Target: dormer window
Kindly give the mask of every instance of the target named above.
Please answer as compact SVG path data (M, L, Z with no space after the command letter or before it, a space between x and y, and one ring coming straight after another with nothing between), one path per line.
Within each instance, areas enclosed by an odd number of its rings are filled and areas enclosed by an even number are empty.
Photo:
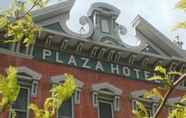
M102 18L101 21L101 31L104 33L110 33L110 26L108 25L110 25L108 20L106 18Z

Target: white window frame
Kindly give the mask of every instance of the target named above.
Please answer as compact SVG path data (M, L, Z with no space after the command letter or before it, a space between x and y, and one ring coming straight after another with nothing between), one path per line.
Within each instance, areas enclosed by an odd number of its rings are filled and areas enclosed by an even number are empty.
M77 87L76 91L72 97L71 96L72 102L72 106L73 104L72 109L72 118L76 117L75 116L75 112L74 114L75 110L75 104L80 104L81 100L81 89L83 88L84 84L83 82L77 79L75 79L75 80ZM50 77L51 84L59 84L61 82L65 81L65 79L63 74L59 75L58 75ZM58 118L58 114L57 117Z
M131 95L132 99L131 100L132 104L132 108L136 107L134 105L134 101L141 101L148 104L148 103L152 103L152 108L151 111L152 109L152 113L153 115L156 111L156 103L159 103L160 98L156 97L152 97L152 99L147 99L140 97L144 95L144 93L148 91L149 90L143 89L141 90L139 90L131 92Z
M155 114L156 110L155 107L155 103L151 102L152 105L150 111L151 109L151 113L153 113L148 115L151 117ZM136 101L139 101L140 103L140 100L134 99L132 101L132 109L137 110L136 107ZM143 101L143 104L144 106L147 110L148 111L150 109L147 108L146 108L146 104L148 104L148 102L147 101Z
M98 118L100 118L100 112L99 103L106 103L111 105L111 108L112 118L114 118L114 109L113 102L110 102L106 100L98 100Z
M71 99L72 107L72 118L75 118L74 114L75 110L75 104L74 99L74 95L70 98L68 99ZM60 117L57 115L59 115L59 111L57 111L56 115L57 113L56 118ZM64 116L61 117L64 118L68 118L70 117Z
M182 90L186 90L186 86L184 86L184 82L186 82L186 80L184 80L179 84L178 85L176 88Z
M27 89L28 92L28 96L27 96L27 110L26 110L26 118L29 118L29 109L28 109L28 106L30 104L30 98L31 96L30 96L31 94L30 93L31 92L31 89L27 87L23 86L20 87L24 89ZM12 114L12 112L9 112L9 118L11 118L11 114ZM17 110L17 111L22 111L20 109L14 109L15 111ZM13 109L13 108L12 108Z
M15 52L15 55L18 56L22 57L31 58L33 56L34 44L31 45L27 47L25 47L26 49L25 53L21 53L20 51L20 47L21 43L20 42L16 42L18 43L13 44L11 48L11 51Z

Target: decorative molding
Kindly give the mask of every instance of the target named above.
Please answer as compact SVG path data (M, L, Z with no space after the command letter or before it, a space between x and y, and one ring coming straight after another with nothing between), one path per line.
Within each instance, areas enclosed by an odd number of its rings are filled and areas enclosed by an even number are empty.
M102 89L107 89L113 92L113 96L114 95L120 96L122 94L122 90L109 83L105 82L103 83L93 84L92 87L92 91L97 91L98 92Z
M69 18L69 14L65 14L67 15L64 17L60 17L59 21L61 26L66 33L72 37L76 38L78 37L82 39L86 39L91 38L89 37L93 34L94 28L93 24L90 18L86 16L82 16L79 21L79 23L83 26L88 25L89 28L88 29L90 30L86 31L88 33L84 34L74 32L70 29L68 27L66 22L67 22Z
M178 102L180 101L181 97L179 95L178 97L168 98L166 104L169 106L173 105Z
M38 80L37 81L41 79L42 75L39 73L33 70L28 67L24 66L19 66L21 67L16 67L18 73L25 73L31 76L32 76L33 81L34 80Z
M129 57L128 63L132 65L133 63L134 65L135 60L137 57L137 55L133 54L132 53Z
M24 79L32 80L31 91L31 95L32 97L36 97L38 92L38 85L39 83L38 82L41 78L41 74L40 74L35 71L34 71L31 69L25 66L20 66L22 67L17 67L16 66L17 70L18 75L17 76ZM30 75L28 76L32 76L30 77L22 75L19 75L19 73L24 73Z
M95 10L99 10L97 11L103 10L101 8L109 9L111 11L109 12L104 12L108 14L113 14L117 16L120 14L120 10L117 8L113 6L103 2L97 2L93 4L89 10L87 14L89 15L87 16L91 16Z
M158 97L153 97L150 99L146 99L141 96L143 96L146 91L147 93L147 90L145 89L141 89L143 90L139 90L131 92L130 94L133 99L137 99L138 100L142 99L148 102L159 102L160 98Z
M58 75L50 77L51 82L54 83L59 83L64 81L65 80L64 75ZM81 81L77 79L75 79L76 84L78 88L82 88L84 85L85 84Z
M75 79L76 84L77 86L74 96L74 100L75 104L80 104L80 100L81 98L80 99L81 93L80 95L81 91L82 87L83 89L84 83L83 82L77 79ZM52 83L53 84L57 84L61 82L65 81L64 75L55 75L57 76L52 76L50 79Z

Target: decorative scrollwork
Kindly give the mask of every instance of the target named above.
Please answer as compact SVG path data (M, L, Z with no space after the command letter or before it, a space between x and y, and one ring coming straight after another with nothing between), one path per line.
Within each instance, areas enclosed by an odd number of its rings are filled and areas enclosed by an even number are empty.
M62 20L60 22L61 26L66 33L71 36L77 38L78 37L86 39L90 37L93 33L94 29L93 24L89 17L85 16L83 16L79 19L79 23L83 26L88 25L88 29L84 29L87 30L88 30L87 33L84 34L75 32L70 29L69 28L66 23L68 21L69 17L69 15L65 15L67 16L60 19Z

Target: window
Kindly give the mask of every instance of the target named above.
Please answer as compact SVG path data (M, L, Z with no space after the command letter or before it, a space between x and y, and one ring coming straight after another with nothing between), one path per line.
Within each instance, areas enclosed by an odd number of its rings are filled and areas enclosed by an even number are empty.
M186 90L186 80L184 80L176 87L179 89L181 89Z
M62 104L58 111L57 118L73 118L74 108L73 109L74 106L73 97L70 98L66 101L65 101L63 105Z
M132 109L134 110L138 110L138 108L136 102L137 101L141 102L144 106L146 109L148 113L148 117L152 117L154 114L158 105L160 99L158 97L154 97L150 98L147 99L143 97L145 92L147 91L145 90L137 90L139 91L135 91L131 93L132 101Z
M30 89L26 87L21 87L19 94L16 101L13 103L12 108L13 109L15 110L16 114L16 118L27 118L28 116L28 109L27 109L29 101L30 95ZM12 114L11 113L11 118L12 118Z
M113 102L109 101L111 102L104 100L99 100L99 104L98 102L99 105L98 110L99 114L98 112L99 116L98 118L113 118L114 117L113 110Z
M120 108L119 100L120 98L121 92L122 94L121 90L112 85L108 83L99 83L101 84L96 84L92 86L93 91L92 95L92 99L93 105L96 109L97 107L98 118L114 118L114 114L115 112L119 112Z
M143 101L139 100L132 100L132 109L137 110L138 108L136 104L136 101L138 101L142 103L143 103L143 104L145 107L147 111L148 115L148 117L152 117L154 115L156 108L156 104L152 102Z
M63 103L60 107L57 114L57 118L73 118L75 117L74 110L75 104L80 104L80 99L81 93L80 95L81 90L84 85L84 83L77 79L76 80L76 84L77 88L73 96ZM52 85L59 84L59 83L63 83L65 79L64 80L64 75L58 75L56 76L52 76L51 79Z
M110 25L108 19L104 18L102 19L101 20L101 28L102 32L106 33L110 33Z
M20 84L21 88L18 96L16 101L11 105L12 109L14 109L16 113L16 118L28 118L29 116L28 106L30 102L31 97L33 97L37 96L37 91L38 81L40 80L41 76L40 74L34 71L27 67L23 66L21 67L17 67L17 71L18 83ZM12 113L9 113L9 117L12 118Z
M16 42L12 49L14 50L12 51L16 51L14 52L27 55L32 55L33 47L33 45L28 46L24 46L26 45L22 42L18 42L17 44Z

